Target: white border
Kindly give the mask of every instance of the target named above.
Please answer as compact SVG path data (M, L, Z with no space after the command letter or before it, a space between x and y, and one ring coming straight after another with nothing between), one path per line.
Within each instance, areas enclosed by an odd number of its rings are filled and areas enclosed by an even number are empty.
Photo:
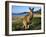
M44 15L43 17L44 12L43 9L44 11L44 6L40 4L30 4L18 3L9 3L9 34L21 34L32 33L39 33L44 32L44 21L43 23L44 19L43 21L44 17L43 19ZM41 30L33 30L21 31L12 31L12 13L11 9L12 5L21 6L30 6L41 7L42 12L41 10L42 13L41 14Z

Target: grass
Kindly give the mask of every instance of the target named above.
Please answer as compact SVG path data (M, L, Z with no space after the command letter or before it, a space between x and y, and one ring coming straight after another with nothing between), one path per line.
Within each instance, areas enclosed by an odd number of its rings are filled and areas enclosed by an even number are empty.
M30 25L29 30L40 30L41 28L41 17L33 17L32 22ZM17 21L19 20L16 21L18 22L13 22L12 25L12 31L20 30L24 30L23 26L22 28L23 25L22 20Z

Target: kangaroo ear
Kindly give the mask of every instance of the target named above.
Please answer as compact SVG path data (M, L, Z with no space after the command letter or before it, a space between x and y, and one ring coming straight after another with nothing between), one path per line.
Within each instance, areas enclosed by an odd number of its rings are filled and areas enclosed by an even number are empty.
M34 8L31 9L34 10Z
M32 10L30 7L28 8L31 10Z

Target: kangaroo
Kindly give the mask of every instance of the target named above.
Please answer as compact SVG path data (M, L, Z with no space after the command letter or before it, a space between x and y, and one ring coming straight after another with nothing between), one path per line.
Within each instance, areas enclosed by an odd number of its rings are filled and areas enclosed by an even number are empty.
M29 8L30 12L27 12L28 16L24 16L23 19L23 26L25 30L28 29L29 29L29 24L31 24L33 16L33 11L34 7L33 9Z

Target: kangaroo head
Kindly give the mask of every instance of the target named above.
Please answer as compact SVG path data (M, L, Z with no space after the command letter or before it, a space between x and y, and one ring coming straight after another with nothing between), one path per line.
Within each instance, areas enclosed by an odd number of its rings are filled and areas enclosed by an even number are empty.
M34 9L35 8L30 8L29 6L29 9L32 13Z

